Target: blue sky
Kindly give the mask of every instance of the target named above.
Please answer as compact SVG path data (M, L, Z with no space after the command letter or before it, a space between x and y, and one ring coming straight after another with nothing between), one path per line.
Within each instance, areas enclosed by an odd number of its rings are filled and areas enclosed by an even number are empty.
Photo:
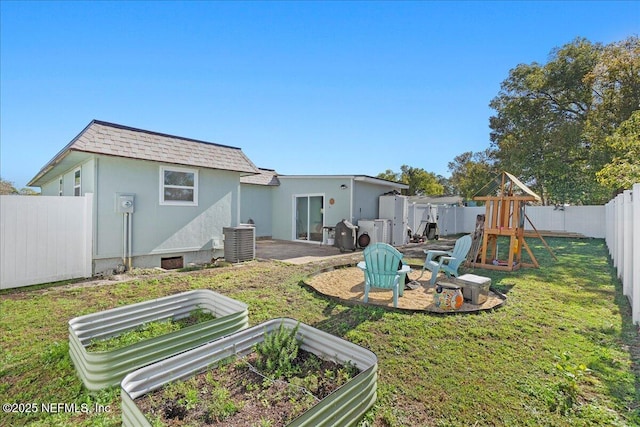
M62 148L94 119L242 148L257 166L274 169L283 174L365 174L374 176L388 168L398 172L402 163L449 177L448 163L463 152L489 148L489 104L512 68L521 63L546 62L551 51L579 37L607 44L640 33L640 1L508 2L201 2L29 2L1 1L0 10L0 175L21 189Z

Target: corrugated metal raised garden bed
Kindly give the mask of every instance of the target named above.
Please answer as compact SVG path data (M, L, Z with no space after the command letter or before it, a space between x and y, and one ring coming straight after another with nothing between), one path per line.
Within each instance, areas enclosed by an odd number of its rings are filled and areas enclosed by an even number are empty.
M142 367L217 339L248 327L248 308L245 304L209 290L195 290L78 317L69 320L70 356L82 381L88 390L97 390L118 384L126 374ZM195 312L210 313L213 318L178 330L117 348L92 351L93 345L97 342L121 335L155 322L179 321L188 317Z
M370 351L347 341L292 319L274 319L186 352L147 366L129 374L121 381L122 414L124 426L152 426L160 419L158 412L172 412L171 418L175 417L176 401L182 405L178 419L190 412L198 412L198 421L189 420L189 425L200 422L204 425L217 422L221 425L234 421L220 417L225 402L234 405L229 399L229 389L236 388L241 398L260 388L266 407L255 410L256 417L251 422L268 425L311 426L355 425L375 401L377 384L377 357ZM294 382L299 377L288 377L288 381L266 379L252 368L247 370L258 377L257 383L252 383L234 370L230 376L236 381L232 385L223 382L217 374L244 364L251 366L257 347L265 344L281 329L298 339L300 352L311 356L306 361L313 360L317 363L318 381L322 381L320 371L326 370L317 360L340 367L339 373L352 369L353 375L347 375L345 380L328 394L300 412L291 412L292 416L273 423L262 416L270 402L271 395L281 393L291 402L298 404L307 397L298 399L289 397L290 390L298 388L308 391L309 383ZM219 389L215 395L196 395L204 389ZM149 402L158 406L158 401L164 397L166 405L151 411ZM279 388L266 388L268 384L279 382ZM242 401L239 406L244 410L251 404ZM199 402L206 402L208 409L200 409ZM310 375L302 381L315 380L316 375ZM211 409L216 409L215 415L211 415Z

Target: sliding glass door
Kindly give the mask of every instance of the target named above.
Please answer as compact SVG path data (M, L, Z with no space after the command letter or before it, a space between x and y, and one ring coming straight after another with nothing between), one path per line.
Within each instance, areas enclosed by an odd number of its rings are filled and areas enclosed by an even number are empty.
M295 196L295 218L296 222L295 227L295 240L322 242L323 238L323 229L324 195L303 195L301 196Z

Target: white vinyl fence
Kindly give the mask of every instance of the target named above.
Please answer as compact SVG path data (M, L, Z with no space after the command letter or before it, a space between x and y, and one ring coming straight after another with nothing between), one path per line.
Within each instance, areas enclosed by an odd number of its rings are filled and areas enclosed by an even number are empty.
M631 190L626 190L615 198L605 205L606 211L606 243L618 275L622 282L624 295L629 299L632 310L632 319L634 323L640 324L640 183L636 183Z
M0 289L5 289L76 278L90 277L92 273L92 221L93 194L88 194L81 197L33 196L0 196Z
M526 215L537 230L542 231L577 233L584 235L585 237L604 238L606 230L605 211L605 206L567 206L558 208L551 206L530 206L525 209ZM421 221L426 221L433 217L437 217L439 232L443 236L474 232L477 215L485 213L485 207L433 206L430 210L430 205L412 204L409 208L409 227L416 233ZM533 230L531 224L525 218L525 230Z

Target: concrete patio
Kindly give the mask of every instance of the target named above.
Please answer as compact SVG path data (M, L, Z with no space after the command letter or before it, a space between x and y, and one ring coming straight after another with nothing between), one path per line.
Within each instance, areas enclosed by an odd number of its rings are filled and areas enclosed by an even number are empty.
M359 248L354 251L341 252L338 247L318 244L299 242L280 240L262 239L256 241L256 258L278 260L292 264L304 264L324 260L338 258L343 258L350 260L353 258L362 258L362 249ZM442 237L438 240L429 241L422 243L411 243L397 248L405 257L422 259L425 256L423 250L427 249L451 250L455 243L455 238Z

